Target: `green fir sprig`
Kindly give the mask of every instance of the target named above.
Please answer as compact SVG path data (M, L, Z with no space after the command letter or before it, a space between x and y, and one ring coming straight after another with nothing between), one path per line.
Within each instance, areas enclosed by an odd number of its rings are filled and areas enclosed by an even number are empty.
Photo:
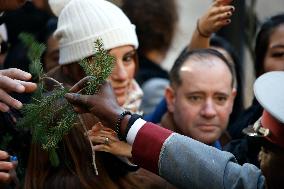
M44 44L40 43L38 43L32 35L27 33L21 33L19 36L19 37L28 48L28 56L31 62L32 62L29 66L29 70L31 74L32 74L34 79L37 79L42 77L44 73L42 64L40 63L41 57L46 48L46 47ZM37 77L39 78L34 78Z
M19 122L18 125L30 129L32 133L32 139L34 143L40 144L43 149L49 152L49 158L53 166L58 166L60 162L56 151L58 144L63 138L72 128L77 118L77 114L73 110L72 106L64 99L64 95L68 92L68 89L64 88L62 84L52 78L48 77L44 74L42 65L40 61L40 58L45 48L44 44L39 44L30 34L22 34L21 38L25 44L29 47L29 52L28 54L31 61L30 67L34 77L38 78L38 88L35 94L33 95L31 103L24 105L22 112L24 116ZM105 81L112 71L114 58L110 56L103 46L102 40L99 39L94 42L95 51L94 56L86 58L80 61L80 63L87 76L93 76L91 81L87 85L85 89L86 94L90 95L98 92L99 86ZM56 83L57 87L52 91L46 91L44 87L44 80L50 80Z
M109 53L104 49L103 44L101 39L97 39L95 42L95 52L96 52L93 57L83 59L80 63L79 63L85 72L87 76L93 76L91 81L89 81L85 90L88 95L97 93L100 85L105 81L112 71L113 67L114 57L109 55Z

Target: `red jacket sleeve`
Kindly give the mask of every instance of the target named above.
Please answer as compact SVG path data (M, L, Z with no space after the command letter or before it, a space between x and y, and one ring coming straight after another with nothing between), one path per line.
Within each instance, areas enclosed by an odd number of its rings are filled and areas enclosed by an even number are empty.
M158 169L159 171L158 165L160 153L162 148L165 141L173 132L171 131L149 122L146 122L143 126L138 132L132 147L132 156L135 164L136 164L146 169L151 171L156 174L158 174Z

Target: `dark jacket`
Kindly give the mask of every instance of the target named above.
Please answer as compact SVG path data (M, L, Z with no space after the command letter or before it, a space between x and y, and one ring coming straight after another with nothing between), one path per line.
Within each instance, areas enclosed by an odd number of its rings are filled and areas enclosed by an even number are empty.
M263 109L256 99L254 99L252 104L239 118L229 129L229 132L233 140L224 147L224 150L231 152L236 158L239 164L250 163L251 163L259 167L258 156L258 154L260 150L260 140L246 136L242 133L242 130L248 126L253 124L261 117Z
M159 65L153 62L144 56L138 55L139 63L139 68L136 76L136 80L140 86L142 86L144 82L145 82L153 78L158 78L169 79L169 76L167 71L165 70Z

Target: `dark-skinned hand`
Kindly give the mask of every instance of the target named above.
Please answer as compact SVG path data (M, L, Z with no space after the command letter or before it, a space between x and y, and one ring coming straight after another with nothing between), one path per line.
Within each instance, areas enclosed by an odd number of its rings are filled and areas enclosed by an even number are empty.
M125 110L119 106L112 88L109 82L106 82L101 85L98 93L93 95L84 95L80 94L84 89L87 83L91 78L90 76L84 78L77 83L70 89L70 93L65 94L65 98L74 106L74 110L79 113L90 113L94 114L98 118L99 118L103 125L113 129L117 120L119 115Z

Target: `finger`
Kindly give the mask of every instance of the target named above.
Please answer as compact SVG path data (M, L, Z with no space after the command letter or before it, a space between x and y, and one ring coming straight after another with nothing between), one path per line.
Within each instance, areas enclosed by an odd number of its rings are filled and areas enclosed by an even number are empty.
M1 103L7 104L6 105L14 108L19 109L23 106L21 102L13 98L7 93L4 90L0 89L0 99ZM7 110L5 107L4 108Z
M76 108L80 108L84 109L86 108L88 104L87 103L87 96L89 95L82 95L75 93L66 93L64 97L66 98L69 103L73 104Z
M89 139L95 144L104 144L105 143L105 139L106 137L98 135L92 135L88 137L90 138Z
M89 111L87 109L79 107L80 106L73 106L74 111L80 114L84 113L88 113Z
M113 134L116 135L116 132L113 130L109 128L105 127L103 127L102 130L108 132L113 135Z
M93 126L91 130L93 131L91 132L96 132L102 129L103 128L104 128L103 124L100 122L97 123Z
M218 21L224 21L228 19L232 16L232 13L230 12L225 12L225 13L215 16L217 18L214 18Z
M88 76L82 79L77 83L70 89L70 92L75 93L79 92L81 90L85 87L86 87L87 83L94 77Z
M1 102L0 103L0 111L3 112L8 112L10 109L7 105Z
M92 148L96 151L111 152L111 148L107 145L101 144L97 144L99 145L96 145Z
M9 156L7 152L0 150L0 160L7 159Z
M210 14L211 16L225 13L225 12L229 12L233 13L235 11L235 7L233 6L224 6L222 7L215 7L211 10L211 14Z
M6 76L0 76L0 85L2 89L4 89L9 92L16 92L21 93L25 91L25 87L16 80L10 78Z
M1 161L0 162L0 170L3 170L8 171L12 169L13 169L14 166L13 165L11 162Z
M8 183L11 178L10 174L3 172L0 171L0 184L1 182Z
M25 87L25 91L23 92L29 93L34 92L36 90L37 86L35 83L23 81L18 80L14 80L20 83L21 85Z
M13 79L23 80L27 81L31 79L32 75L29 73L16 68L8 68L10 69L1 70L0 73L1 74L5 76L9 77Z
M111 132L102 130L99 131L94 133L95 135L99 135L102 136L107 137L112 140L114 141L119 139L115 136L117 136L116 133Z

